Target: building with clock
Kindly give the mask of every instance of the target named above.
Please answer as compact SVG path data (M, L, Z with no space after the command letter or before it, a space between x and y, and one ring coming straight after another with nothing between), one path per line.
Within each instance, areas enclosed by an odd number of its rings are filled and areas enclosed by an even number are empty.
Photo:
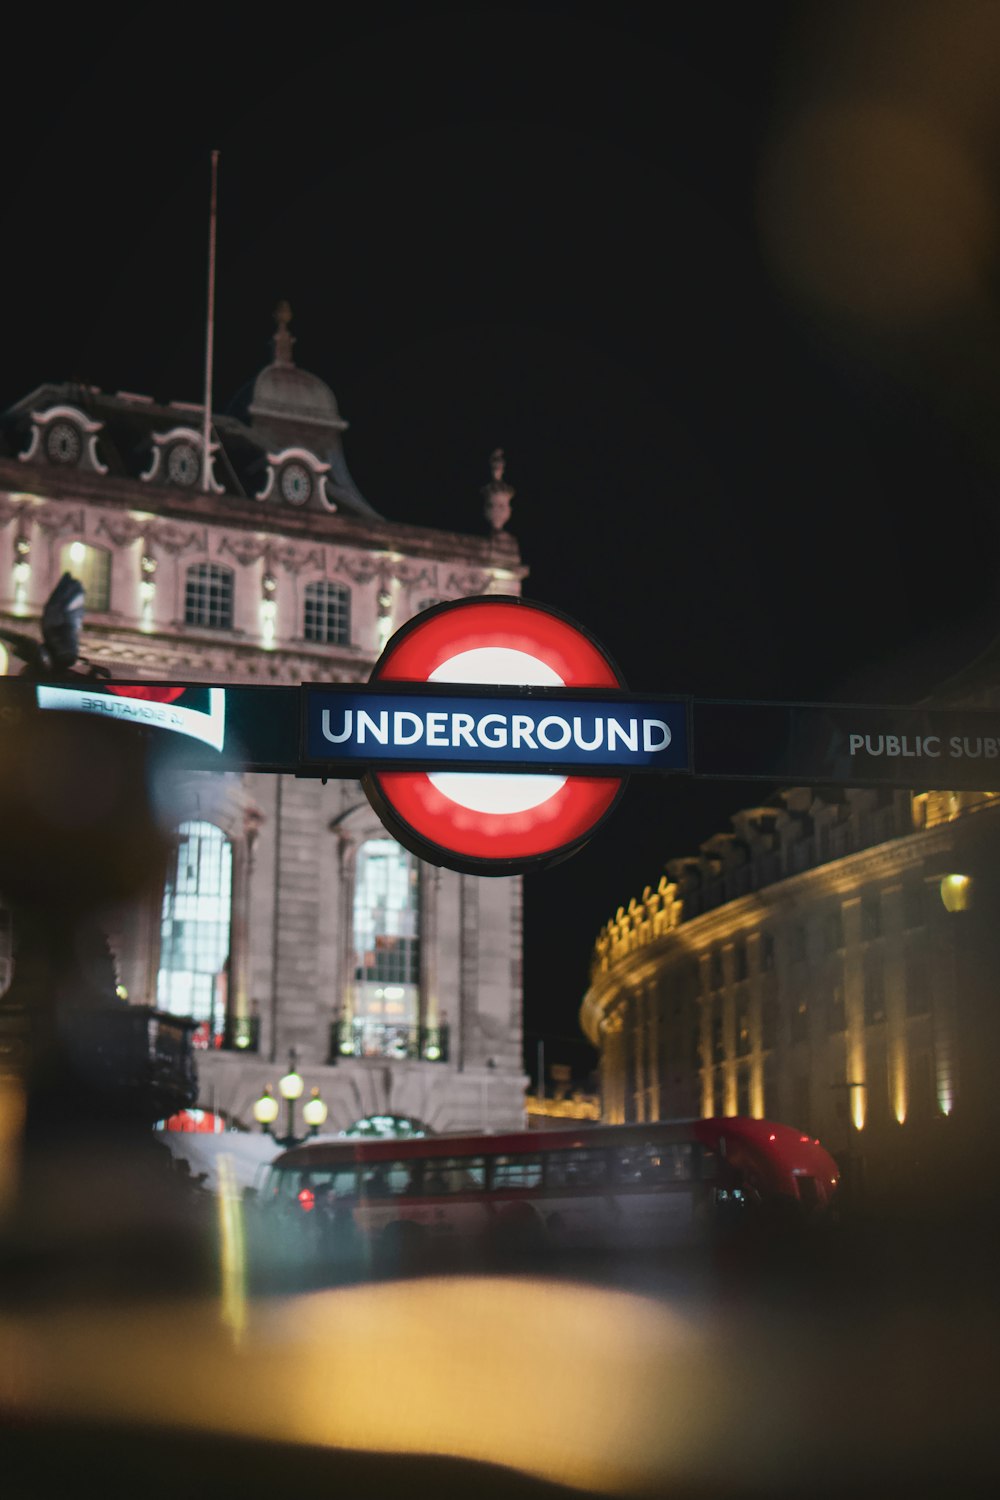
M430 603L486 593L517 594L525 573L516 543L505 529L512 494L499 451L484 492L487 520L479 534L455 534L384 516L362 495L347 466L342 442L347 427L330 386L295 363L288 305L278 307L272 360L225 412L213 415L206 455L201 406L72 384L44 384L5 413L0 442L0 626L29 628L61 574L69 570L87 590L83 657L121 679L274 684L364 681L391 632ZM295 1059L307 1089L319 1089L334 1130L378 1117L433 1131L522 1125L525 1081L521 1061L521 887L519 878L480 879L424 865L386 835L357 784L249 774L189 775L178 790L175 860L155 900L107 916L120 985L130 1000L198 1021L200 1105L250 1125L255 1101Z

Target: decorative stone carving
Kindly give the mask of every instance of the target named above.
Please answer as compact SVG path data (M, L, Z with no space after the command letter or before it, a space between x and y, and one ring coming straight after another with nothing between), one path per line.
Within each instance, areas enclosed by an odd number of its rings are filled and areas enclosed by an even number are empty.
M358 584L366 584L377 576L384 579L386 565L373 562L370 558L356 559L347 554L338 553L333 561L331 571L342 574Z
M228 553L242 566L247 566L257 561L269 551L269 544L266 539L242 534L223 537L218 546L218 556Z
M192 427L178 426L163 434L152 434L154 449L150 468L138 477L144 482L155 482L186 490L201 489L203 465L203 435ZM218 442L209 441L209 483L212 493L224 494L224 486L217 482L214 475L214 456L219 446Z
M56 506L42 506L37 509L33 518L41 529L54 537L69 531L81 536L85 528L85 512L83 508L69 510Z
M208 547L207 528L188 528L170 521L156 521L147 527L146 535L158 547L168 554L177 556L189 551L207 553Z
M78 408L68 405L56 405L43 412L31 412L32 434L28 447L19 457L22 462L39 462L42 458L55 467L81 468L105 475L109 469L97 457L97 438L104 424L89 417Z
M305 569L323 574L324 570L324 549L320 546L309 548L297 546L293 543L284 543L273 548L274 564L283 567L286 571L296 575Z
M490 483L483 487L484 511L490 526L494 533L501 531L506 525L510 517L512 500L516 492L512 486L504 480L505 458L503 449L497 447L491 455L490 461L492 476Z
M491 581L491 575L483 570L469 569L464 572L453 572L447 577L446 592L464 596L473 596L485 593Z
M318 508L313 502L318 501L321 507L332 513L338 509L329 493L327 477L331 466L321 461L310 450L300 447L290 447L279 452L267 454L267 477L263 488L254 497L260 501L279 499L297 508Z
M106 535L116 547L129 546L136 540L145 535L149 527L148 519L141 520L128 515L101 515L95 528L97 536Z

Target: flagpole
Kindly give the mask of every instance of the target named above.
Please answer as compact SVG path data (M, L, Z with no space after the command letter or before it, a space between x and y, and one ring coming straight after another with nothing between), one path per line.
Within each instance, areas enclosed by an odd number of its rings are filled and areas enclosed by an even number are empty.
M216 234L217 212L217 171L219 152L214 149L211 154L211 191L208 259L208 288L205 345L205 366L202 465L202 490L207 493L210 489L211 471L210 441L211 421L214 324Z

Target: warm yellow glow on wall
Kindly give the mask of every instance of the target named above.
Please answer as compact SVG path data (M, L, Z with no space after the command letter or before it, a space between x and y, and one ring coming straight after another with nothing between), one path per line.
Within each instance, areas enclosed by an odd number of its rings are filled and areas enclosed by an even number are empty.
M893 1078L893 1112L898 1123L903 1124L907 1115L908 1096L906 1070L904 1058L898 1057L895 1064Z
M941 881L940 886L941 899L945 907L951 914L968 909L971 900L972 882L968 875L956 873L946 875Z

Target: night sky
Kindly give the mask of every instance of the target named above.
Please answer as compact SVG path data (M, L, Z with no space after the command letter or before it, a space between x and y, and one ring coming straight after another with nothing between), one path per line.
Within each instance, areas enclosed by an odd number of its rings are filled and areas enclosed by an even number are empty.
M605 644L635 688L709 696L907 701L925 694L984 647L997 629L997 498L1000 481L1000 333L997 244L999 10L974 4L785 5L369 4L274 8L258 30L237 5L172 12L116 7L39 22L7 18L7 57L24 90L4 93L2 406L46 380L71 378L174 400L201 399L209 150L221 150L215 400L219 407L267 361L274 303L291 301L298 363L329 381L349 422L346 455L361 492L388 518L479 533L490 450L503 445L516 495L511 525L531 569L525 592L578 618ZM587 1066L587 1048L572 1045L594 936L615 909L770 787L636 779L613 821L571 862L526 880L526 1031L549 1036L549 1056Z

